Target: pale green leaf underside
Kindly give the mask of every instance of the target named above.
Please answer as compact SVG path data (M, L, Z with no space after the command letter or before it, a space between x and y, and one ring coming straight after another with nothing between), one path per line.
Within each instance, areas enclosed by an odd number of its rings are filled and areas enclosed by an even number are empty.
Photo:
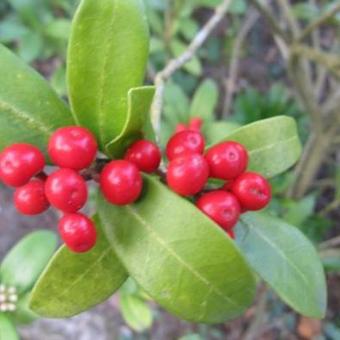
M249 263L253 268L278 294L284 301L301 314L311 317L320 318L324 316L326 308L326 291L325 278L321 262L316 251L313 246L298 229L286 223L281 220L262 213L247 213L242 219L238 226L238 242L241 249L247 258Z
M20 241L5 257L0 267L0 281L5 284L16 287L20 293L28 291L32 287L50 259L56 249L57 243L56 235L49 231L42 230L30 234Z
M16 329L14 325L10 320L7 315L3 314L5 313L0 313L0 339L3 340L19 340L19 337L17 333Z
M120 134L125 124L128 110L127 94L130 89L141 86L143 82L148 55L149 41L149 34L142 0L103 0L99 1L87 0L82 0L73 21L68 53L67 73L69 93L72 109L80 124L89 128L95 133L102 149L105 153L105 146Z
M143 137L143 130L145 123L148 118L149 114L149 110L154 96L155 87L151 86L147 86L138 88L131 89L128 93L128 108L126 120L125 124L120 134L113 140L107 144L106 149L107 153L111 156L120 157L125 151L128 146L136 140Z
M249 153L250 159L249 170L256 171L269 178L279 174L283 172L293 165L299 159L301 152L301 144L298 136L296 124L294 119L286 116L280 116L258 121L242 127L226 135L223 140L233 140L245 145Z
M70 112L65 104L57 95L43 78L37 72L32 69L6 48L0 44L0 150L9 145L20 142L24 142L33 144L39 147L46 155L46 150L49 136L58 127L75 124Z
M98 238L96 246L90 252L82 254L77 254L70 251L63 245L53 258L35 286L31 296L30 306L33 311L39 315L52 318L62 318L74 316L104 301L112 295L121 285L127 278L127 273L116 256L105 236L101 231L98 220L97 221Z
M253 300L255 285L253 276L244 259L231 239L217 226L208 218L197 210L194 205L170 191L156 179L146 176L144 180L144 191L143 196L136 204L123 207L117 207L109 204L100 196L98 204L99 214L109 240L129 273L150 296L169 311L182 318L190 321L212 323L221 322L241 314Z

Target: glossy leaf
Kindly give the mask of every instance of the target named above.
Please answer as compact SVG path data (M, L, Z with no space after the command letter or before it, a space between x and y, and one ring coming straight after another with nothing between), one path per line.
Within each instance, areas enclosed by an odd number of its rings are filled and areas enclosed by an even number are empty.
M19 340L19 337L15 327L11 320L10 320L6 314L2 313L0 313L0 339L3 340Z
M141 86L143 82L148 54L149 37L148 28L144 12L142 0L103 0L99 1L87 0L82 0L73 21L68 54L68 62L67 73L70 101L78 122L92 130L96 135L103 151L105 151L105 145L118 136L126 123L128 109L127 96L129 89Z
M231 140L239 142L246 146L249 153L250 159L249 169L260 173L268 178L280 174L292 166L298 159L301 153L301 144L298 136L296 124L293 118L285 116L281 116L273 118L265 119L242 127L228 134L223 140Z
M34 284L36 280L43 270L54 252L56 248L57 242L56 235L49 231L41 230L30 234L21 240L5 257L0 267L0 281L6 285L15 286L19 293L28 291Z
M47 142L50 135L55 129L61 126L74 124L72 116L64 102L58 98L56 94L42 77L13 54L7 49L0 45L0 148L1 149L11 144L21 142L25 142L37 145L40 149L46 153Z
M251 303L254 295L254 279L244 259L231 239L217 226L208 218L197 210L194 205L169 190L155 178L145 176L144 181L144 191L143 196L136 204L123 207L117 207L109 204L100 196L98 206L100 217L107 235L118 255L130 274L145 291L150 296L169 311L182 318L190 321L211 323L224 321L240 315Z
M99 235L96 246L89 252L82 254L73 253L64 246L62 246L53 258L35 286L31 296L30 307L34 312L44 317L57 318L61 318L70 317L80 313L104 301L112 295L121 285L127 278L127 273L117 258L105 236L101 231L98 220L96 222Z
M213 120L214 116L214 111L218 101L218 88L216 84L213 80L208 79L202 82L196 91L194 95L192 103L190 109L190 117L200 117L206 121Z
M323 318L326 308L326 292L325 277L321 263L317 253L313 246L305 236L296 228L288 224L281 220L262 213L247 213L242 219L238 226L238 243L242 251L247 258L249 263L253 268L273 289L287 304L300 313L306 316L317 318Z
M107 144L106 149L107 153L111 156L120 157L124 152L129 145L136 140L143 137L143 130L146 123L147 119L149 119L149 111L152 101L154 94L155 88L151 86L145 87L131 89L128 94L128 113L125 124L121 132L114 140Z
M138 332L141 332L151 327L153 319L151 308L147 304L147 303L140 298L134 295L124 294L120 294L120 304L122 315L127 324L134 330Z

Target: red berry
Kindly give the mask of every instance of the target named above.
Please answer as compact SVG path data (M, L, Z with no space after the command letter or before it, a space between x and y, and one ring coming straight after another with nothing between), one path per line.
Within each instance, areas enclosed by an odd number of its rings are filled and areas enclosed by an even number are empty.
M170 161L180 156L184 156L184 155L197 153L199 154L203 153L205 144L204 139L200 133L196 131L192 131L186 130L188 131L183 131L178 133L171 137L167 145L166 149L166 153L167 157Z
M100 178L100 186L104 196L110 203L117 205L125 205L130 204L137 200L141 193L143 181L140 173L137 167L132 163L125 160L115 160L107 164L102 171Z
M167 174L167 182L170 188L177 193L184 196L188 196L196 194L201 191L204 187L208 179L209 175L209 170L208 165L203 156L199 154L189 154L184 156L177 158L173 160L169 163Z
M199 209L213 220L224 229L228 231L235 226L238 221L240 214L240 205L236 197L231 193L226 192L221 190L216 190L203 195L200 197L196 204Z
M157 170L160 164L161 158L161 152L159 148L153 143L147 140L139 140L132 145L127 151L125 156L125 160L129 161L137 166L139 170L147 173L151 173Z
M85 128L76 126L72 126L68 127L64 127L59 129L51 136L48 147L48 152L52 161L60 167L78 170L84 169L90 166L95 159L97 151L97 144L95 138L90 131Z
M187 131L188 129L186 125L182 123L178 123L180 124L177 124L175 131L175 135L176 134L183 131Z
M233 180L230 180L226 182L225 183L222 188L223 190L227 191L231 191L232 183L233 185Z
M41 213L48 209L49 203L45 195L44 182L38 179L34 179L25 185L21 187L16 189L14 196L14 202L16 207L18 211L25 215L36 215Z
M199 131L201 130L203 124L203 120L200 118L198 117L194 117L190 120L189 124L189 128L190 130Z
M4 149L0 156L0 179L6 184L10 186L19 187L24 185L29 182L32 177L42 171L45 165L44 157L42 153L39 149L32 145L28 144L14 144Z
M270 202L271 198L271 188L269 182L265 178L260 175L252 172L248 172L243 174L236 179L232 185L232 191L238 199L244 211L245 210L258 210L262 209Z
M71 169L60 169L50 175L47 180L45 186L45 192L47 197L49 201L55 208L59 209L64 212L69 213L73 213L81 209L85 204L87 200L88 194L87 186L85 180L75 171Z
M78 214L67 214L59 221L58 228L62 239L70 250L77 253L83 253L88 251L94 247L96 243L96 229L93 222L89 218L82 214L76 213Z
M227 180L230 180L236 178L246 170L248 163L248 155L247 151L244 146L236 142L229 141L221 143L210 148L206 154L206 158L209 164L211 177Z

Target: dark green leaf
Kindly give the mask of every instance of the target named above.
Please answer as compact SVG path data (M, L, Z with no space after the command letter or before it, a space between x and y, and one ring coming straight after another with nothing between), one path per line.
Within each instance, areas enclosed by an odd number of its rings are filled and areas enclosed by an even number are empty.
M218 101L218 88L214 81L208 79L201 83L194 95L190 110L190 117L200 117L207 121L213 120L214 116L214 111Z
M69 93L73 111L77 117L78 122L92 130L96 135L102 151L105 151L105 146L120 134L125 124L128 110L127 96L129 89L141 86L143 82L148 54L149 35L142 0L103 0L99 1L87 0L82 0L73 22L69 48L67 75L68 79Z
M249 305L252 301L255 287L254 278L243 258L232 240L216 225L208 218L197 210L194 205L169 190L156 179L146 176L144 180L144 191L143 196L136 204L123 207L117 207L109 204L100 196L98 206L100 217L107 235L118 255L130 274L145 291L155 300L171 312L180 317L191 321L208 323L221 322L241 314Z
M136 296L127 294L120 294L120 304L122 315L127 324L134 330L138 332L141 332L151 327L153 319L151 308L147 304L147 303L140 298Z
M19 336L18 335L15 327L11 321L6 314L2 313L0 313L0 339L3 340L19 340Z
M61 126L74 124L71 114L64 103L57 96L42 77L33 70L27 66L7 49L0 45L0 120L0 150L6 146L14 143L23 142L31 143L36 145L45 152L50 134L57 128Z
M143 130L146 122L149 117L149 111L152 101L154 94L155 88L151 86L145 87L131 89L128 93L128 113L125 124L120 134L105 147L109 155L114 155L112 156L118 157L122 156L128 146L134 141L143 137Z
M54 252L57 244L56 236L54 233L47 231L38 231L30 234L20 241L5 257L0 267L0 276L1 282L7 285L16 287L19 293L28 291L34 284L36 280L43 270Z
M42 316L53 318L63 318L72 316L80 313L102 302L112 295L121 285L127 278L127 273L119 261L101 230L98 220L96 220L98 235L97 245L90 252L82 254L73 253L64 246L57 252L35 286L31 296L30 307L34 312Z
M227 135L223 140L232 140L244 144L248 151L250 158L250 162L249 169L260 173L269 178L279 174L291 167L298 159L301 153L301 144L297 132L296 124L294 119L286 116L281 116L273 118L265 119L242 127Z
M241 249L254 269L277 293L287 304L300 313L309 317L320 318L324 316L326 308L326 292L325 277L321 263L317 253L313 246L298 229L286 223L281 220L262 213L247 213L242 219L238 226L238 242Z

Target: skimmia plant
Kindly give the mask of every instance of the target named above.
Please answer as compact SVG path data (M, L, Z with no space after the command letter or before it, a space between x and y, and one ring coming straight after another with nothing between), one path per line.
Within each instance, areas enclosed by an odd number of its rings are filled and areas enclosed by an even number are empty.
M12 164L7 154L17 154L22 145L38 148L49 162L64 168L49 176L45 185L47 200L37 207L22 200L20 194L16 195L16 204L19 210L31 212L43 211L49 203L67 213L60 222L59 229L66 244L58 250L37 282L30 297L30 308L38 315L54 318L64 318L78 314L109 298L130 276L154 300L170 312L186 320L204 323L218 323L237 317L251 305L256 291L256 276L260 277L289 305L301 314L318 318L323 317L326 307L326 291L323 270L316 251L302 233L293 226L264 212L240 212L262 209L270 200L270 189L267 180L287 170L298 160L302 150L293 118L282 116L256 122L230 131L216 145L204 146L197 127L183 131L170 140L166 152L169 162L168 173L162 169L154 172L160 161L160 154L154 140L149 113L155 90L153 86L142 86L147 63L149 39L148 28L141 0L82 0L73 21L67 60L69 107L58 97L43 79L5 48L0 47L0 147L5 150L2 154L1 171ZM85 179L94 179L100 183L95 215L92 220L76 212L87 200ZM84 134L88 143L70 154L58 145L73 143L76 137ZM36 180L45 181L41 162L26 167L25 175L33 176L40 171ZM87 237L79 242L67 233L74 228L85 230ZM217 180L208 180L209 175L224 181L222 188L215 192ZM220 226L230 232L237 221L235 242ZM12 179L5 171L1 176L5 183ZM38 191L29 186L28 191L34 198ZM98 146L99 156L89 167ZM196 136L187 138L195 129ZM24 156L21 164L28 164ZM62 187L58 194L53 190ZM86 149L86 157L80 155Z

